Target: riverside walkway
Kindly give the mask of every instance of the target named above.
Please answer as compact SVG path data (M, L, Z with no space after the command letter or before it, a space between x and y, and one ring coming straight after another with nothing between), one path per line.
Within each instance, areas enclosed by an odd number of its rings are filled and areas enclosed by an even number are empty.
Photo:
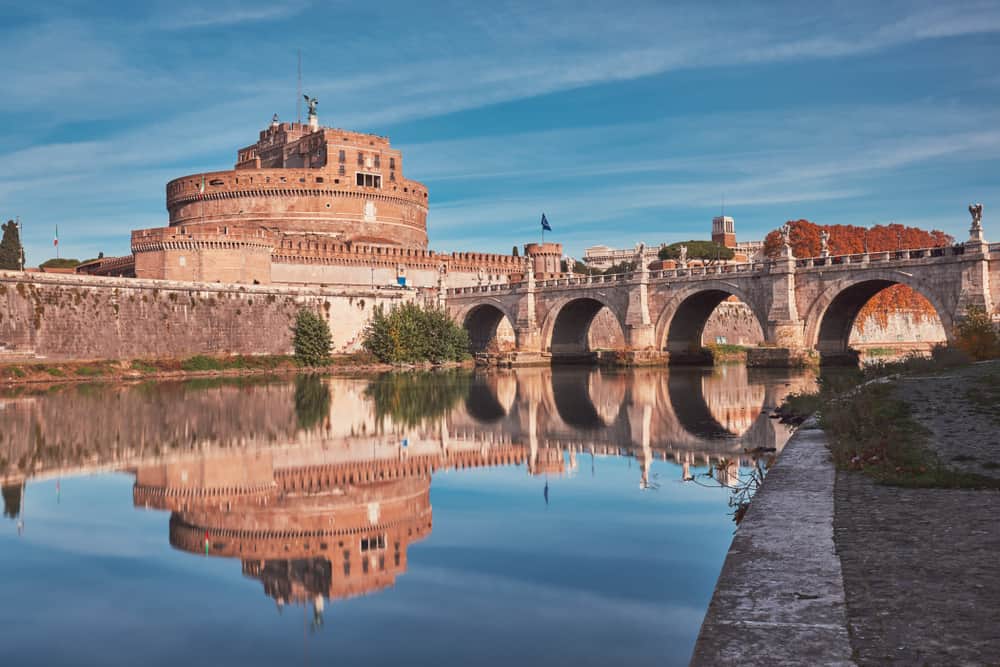
M736 534L696 645L691 665L855 664L860 665L1000 665L1000 578L995 570L1000 548L1000 490L914 489L878 485L861 473L835 470L827 455L823 431L802 428L793 436L766 480ZM930 445L944 465L1000 479L1000 401L1000 362L989 362L925 377L906 377L897 383L898 396L909 403L916 419L931 431Z

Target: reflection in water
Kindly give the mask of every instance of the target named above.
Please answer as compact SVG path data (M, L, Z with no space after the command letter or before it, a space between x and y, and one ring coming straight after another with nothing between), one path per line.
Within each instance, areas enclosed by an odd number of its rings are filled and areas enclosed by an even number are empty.
M541 477L531 492L537 503L550 504L550 477L576 474L583 456L591 477L601 456L625 457L637 463L633 478L643 490L661 489L663 482L651 468L656 460L680 464L675 480L694 479L693 466L713 465L717 481L737 485L741 467L753 465L745 451L783 448L789 432L766 414L786 393L803 389L813 378L752 372L738 366L705 370L637 370L613 372L579 368L537 368L487 374L456 372L382 375L372 379L321 378L310 374L288 382L262 380L64 387L13 392L1 400L6 427L0 435L0 477L5 517L23 517L25 482L114 471L132 474L134 506L169 512L169 543L174 549L207 557L240 560L243 576L256 580L276 605L309 605L314 628L322 624L327 602L389 589L407 569L409 547L427 539L432 529L431 483L435 471L524 465L529 476Z

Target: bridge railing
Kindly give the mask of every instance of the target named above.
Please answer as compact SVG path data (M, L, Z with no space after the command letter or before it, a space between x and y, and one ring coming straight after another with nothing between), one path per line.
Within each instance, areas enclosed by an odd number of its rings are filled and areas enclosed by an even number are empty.
M794 258L795 268L807 268L848 265L863 265L962 255L966 252L963 244L925 248L832 255L825 257ZM776 260L767 259L760 261L732 264L710 264L649 271L649 279L673 279L691 277L756 273L766 271ZM638 279L640 273L634 272L593 275L576 275L537 281L536 286L540 288L548 288L628 282ZM512 291L524 283L499 283L495 284L460 287L447 289L447 294L454 295ZM1000 242L988 245L989 253L1000 253Z
M908 260L962 255L965 251L965 245L958 244L950 246L939 246L924 248L837 255L832 255L825 257L796 258L796 268L805 268L857 264L865 264Z

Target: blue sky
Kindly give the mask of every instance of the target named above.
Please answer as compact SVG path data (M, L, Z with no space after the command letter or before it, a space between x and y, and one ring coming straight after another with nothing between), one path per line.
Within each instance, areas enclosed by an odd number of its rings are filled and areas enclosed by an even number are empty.
M0 37L6 61L0 84L0 218L21 215L30 265L52 256L52 234L58 223L63 257L127 253L130 229L165 225L164 185L171 178L202 170L232 168L237 148L252 143L273 114L294 118L296 49L302 48L304 90L319 98L322 124L388 135L404 153L405 173L430 187L429 232L433 249L510 252L510 246L537 239L542 210L571 255L599 242L618 246L705 237L724 197L741 239L758 238L787 219L804 217L823 223L901 223L938 228L965 239L970 201L982 201L987 238L1000 240L991 212L1000 201L1000 2L650 3L528 2L450 3L263 2L256 0L16 3L0 0Z

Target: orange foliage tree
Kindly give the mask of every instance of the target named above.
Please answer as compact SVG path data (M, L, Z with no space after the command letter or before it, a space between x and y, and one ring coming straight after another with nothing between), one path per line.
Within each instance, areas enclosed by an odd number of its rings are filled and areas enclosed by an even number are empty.
M797 257L818 257L820 253L820 231L825 230L830 236L828 243L830 255L839 255L924 248L944 246L954 243L951 236L939 230L928 231L899 224L879 225L869 228L850 225L819 225L804 219L788 221L793 254ZM925 317L933 318L937 316L933 307L923 296L904 285L894 285L876 294L860 311L856 320L859 330L863 330L865 323L873 319L883 327L887 325L889 315L894 312L909 311L920 321ZM780 256L782 245L780 231L774 230L765 237L764 252L768 257L775 258Z

